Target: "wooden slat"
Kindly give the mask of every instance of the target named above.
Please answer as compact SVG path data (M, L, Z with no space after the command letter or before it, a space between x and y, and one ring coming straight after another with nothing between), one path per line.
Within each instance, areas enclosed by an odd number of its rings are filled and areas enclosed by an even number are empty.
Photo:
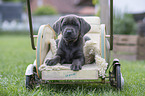
M90 24L93 25L100 25L100 18L95 16L83 16L82 18Z
M114 52L118 52L129 53L136 54L137 52L138 38L138 36L136 35L114 35L114 43L113 41L114 45L113 48L114 46Z
M145 56L145 46L139 46L138 49L138 55Z
M145 37L139 37L135 35L114 35L114 50L115 54L119 52L128 53L136 54L138 56L136 56L138 60L144 60L145 58Z
M78 71L66 70L63 70L59 71L42 71L42 80L94 80L98 79L98 71L96 70L82 70Z
M137 56L137 59L140 60L145 60L145 37L139 37L138 42Z
M100 34L101 32L101 26L99 25L91 25L91 28L89 32L87 33L95 33Z
M145 45L145 37L139 37L138 41L138 45Z
M105 35L106 38L110 38L110 35Z
M145 56L139 56L138 55L137 60L145 60Z
M123 44L128 45L126 44L131 45L131 44L134 45L132 44L136 45L137 44L137 40L138 36L136 35L114 35L114 44Z
M116 46L114 44L114 51L117 52L132 53L136 54L137 50L137 46L124 46L120 45Z
M73 82L75 81L71 82L72 81L68 82L67 81L61 82L45 82L43 83L50 84L91 84L104 83L100 81L101 82L97 81L99 82L95 81L87 82L83 80L84 81L79 82L81 81L77 81ZM107 83L111 83L108 81L106 81L105 84Z
M39 36L37 35L33 35L34 38L37 38Z

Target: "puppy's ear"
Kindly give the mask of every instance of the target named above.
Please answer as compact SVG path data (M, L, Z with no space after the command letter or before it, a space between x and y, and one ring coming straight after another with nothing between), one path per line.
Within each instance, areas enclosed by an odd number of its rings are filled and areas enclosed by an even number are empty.
M58 36L62 30L61 28L61 24L64 18L60 18L60 19L56 21L53 25L53 28L54 30L57 34Z
M80 24L80 32L81 36L84 36L91 28L90 24L87 23L83 18L79 18Z

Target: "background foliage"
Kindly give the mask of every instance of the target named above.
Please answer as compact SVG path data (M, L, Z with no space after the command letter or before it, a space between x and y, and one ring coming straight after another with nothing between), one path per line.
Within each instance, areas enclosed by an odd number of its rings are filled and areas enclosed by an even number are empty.
M115 34L128 34L126 35L132 34L136 34L137 28L137 26L134 20L132 15L130 14L126 14L122 15L118 14L113 16L115 17L112 19L114 19L113 22L114 23L113 26L114 28L113 29Z
M57 12L53 7L49 6L42 6L38 8L37 8L33 14L36 15L52 15L57 14Z
M99 4L99 0L92 0L92 4L94 5Z

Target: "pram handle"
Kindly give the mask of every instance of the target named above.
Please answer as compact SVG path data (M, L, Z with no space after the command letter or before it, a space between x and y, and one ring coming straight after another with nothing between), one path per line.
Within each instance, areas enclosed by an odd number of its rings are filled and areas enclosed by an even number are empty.
M27 0L27 4L28 14L29 21L30 33L31 41L31 45L33 50L37 50L36 49L34 42L33 30L32 21L31 13L30 0Z

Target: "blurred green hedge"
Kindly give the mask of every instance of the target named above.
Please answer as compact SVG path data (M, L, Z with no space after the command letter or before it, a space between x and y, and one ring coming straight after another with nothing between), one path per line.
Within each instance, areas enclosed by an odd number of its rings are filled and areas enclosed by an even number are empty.
M33 15L51 15L58 14L58 13L53 7L49 6L42 6L38 8L33 12Z
M130 14L126 14L122 15L118 14L119 15L114 15L113 20L113 29L115 34L128 34L126 35L132 34L136 34L137 28L136 22L134 20L132 15Z

